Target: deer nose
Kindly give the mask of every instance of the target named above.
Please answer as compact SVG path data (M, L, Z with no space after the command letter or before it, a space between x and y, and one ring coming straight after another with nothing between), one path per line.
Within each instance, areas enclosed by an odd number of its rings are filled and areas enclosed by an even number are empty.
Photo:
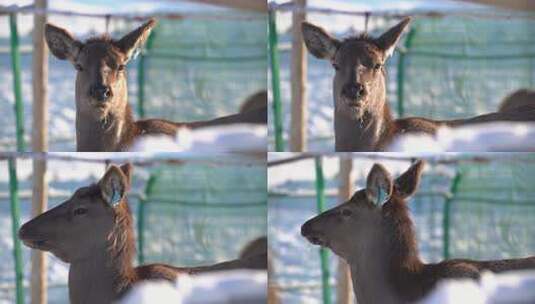
M365 94L365 89L363 85L359 83L354 83L350 84L346 84L342 89L342 94L346 97L350 99L358 99L364 96Z
M301 226L301 235L305 237L310 234L311 230L311 223L308 221Z
M27 225L22 225L22 228L21 226L18 232L19 239L25 239L27 235Z
M94 85L90 87L90 96L95 99L99 101L103 102L107 100L111 97L111 90L109 86L101 85L103 84L97 84L99 85Z

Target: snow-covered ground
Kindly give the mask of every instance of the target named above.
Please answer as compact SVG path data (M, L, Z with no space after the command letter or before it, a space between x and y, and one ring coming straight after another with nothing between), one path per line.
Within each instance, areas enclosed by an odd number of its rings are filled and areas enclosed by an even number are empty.
M163 304L262 304L267 303L267 271L243 271L233 271L221 272L191 276L184 275L179 277L174 285L167 282L147 282L136 285L118 304L150 304L154 303Z
M240 152L262 152L266 150L267 140L267 129L265 126L242 124L238 125L214 127L192 130L185 128L179 129L174 139L167 136L148 136L141 139L133 146L132 151L144 152L159 151L195 153Z
M405 135L396 140L388 149L389 151L404 152L416 152L420 151L435 152L466 151L466 152L487 151L504 151L509 152L518 151L520 152L535 151L535 124L529 123L498 122L454 128L443 127L438 130L436 135L417 134Z
M462 303L485 304L505 304L509 303L526 304L535 302L535 291L533 287L535 284L535 272L529 270L525 271L515 271L498 274L487 272L483 273L479 283L469 279L459 280L446 280L440 283L420 304L449 304Z

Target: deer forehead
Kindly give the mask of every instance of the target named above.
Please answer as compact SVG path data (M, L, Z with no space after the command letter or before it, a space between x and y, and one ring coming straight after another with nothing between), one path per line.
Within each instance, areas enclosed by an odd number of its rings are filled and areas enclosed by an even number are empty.
M70 200L72 202L76 204L85 203L94 203L102 201L102 197L101 194L100 189L97 185L93 185L91 186L85 187L79 188L79 189L75 191Z
M350 204L353 206L365 207L371 209L375 209L376 207L372 201L370 200L366 194L366 190L363 189L356 192L355 193L348 202Z
M80 55L80 61L86 62L92 64L99 64L104 63L108 65L117 65L122 64L126 61L126 56L120 52L117 48L110 43L106 42L90 42L84 46Z
M346 40L341 46L338 52L337 52L335 60L341 64L354 65L358 63L361 64L365 64L382 63L384 60L384 55L382 51L375 45L367 41L355 40Z

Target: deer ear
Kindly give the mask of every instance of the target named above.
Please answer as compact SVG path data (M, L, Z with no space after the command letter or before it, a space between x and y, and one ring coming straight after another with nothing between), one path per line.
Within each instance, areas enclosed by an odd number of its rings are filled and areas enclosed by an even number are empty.
M393 183L391 176L383 166L379 164L374 164L374 165L369 173L367 179L366 192L367 198L379 206L388 200L392 193Z
M139 52L141 48L148 38L152 30L157 23L155 19L150 19L150 20L131 32L126 35L114 44L126 55L128 61L135 57Z
M57 58L61 60L70 60L73 64L76 60L84 44L75 39L69 32L62 28L55 26L51 24L45 24L45 39L50 50L53 55Z
M128 189L131 183L131 179L133 170L133 167L131 163L127 163L123 165L120 168L124 175L125 175L127 187Z
M340 41L335 38L331 37L326 31L319 27L307 22L302 22L301 27L302 33L305 44L309 52L317 58L322 59L326 59L333 60L336 53L340 46Z
M398 195L403 198L407 198L414 194L417 189L419 184L422 171L425 164L424 161L420 160L411 165L408 170L396 179L394 185L394 192Z
M112 207L116 207L124 198L126 196L126 192L128 188L128 178L123 172L122 167L120 168L114 165L111 165L103 177L99 182L99 187L100 187L102 196L105 202Z
M393 53L396 45L400 39L404 29L407 27L411 20L411 17L407 17L399 23L380 36L376 41L377 46L385 52L386 57L390 57Z

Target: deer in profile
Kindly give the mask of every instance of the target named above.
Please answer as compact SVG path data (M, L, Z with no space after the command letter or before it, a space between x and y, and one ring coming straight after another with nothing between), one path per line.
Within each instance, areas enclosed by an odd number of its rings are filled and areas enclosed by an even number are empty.
M108 304L118 299L137 282L147 280L161 280L174 281L179 274L194 274L218 270L244 269L267 269L267 245L262 244L266 239L258 239L245 248L238 259L213 265L197 267L176 267L164 264L151 264L134 267L132 263L136 253L133 223L126 196L130 186L132 166L127 164L120 167L111 165L98 183L76 190L70 199L27 222L19 229L19 237L25 245L31 248L50 252L63 261L70 264L68 280L68 285L70 302L74 304L87 303L97 303Z
M448 120L434 120L418 117L395 119L386 99L386 61L392 54L404 30L411 21L409 16L377 38L371 37L365 34L340 40L329 35L324 29L306 22L302 23L302 30L303 38L309 52L317 58L329 60L335 71L333 82L334 112L335 151L382 151L397 137L405 133L416 132L434 134L440 126L454 126L495 121L535 121L535 106L523 111L509 111L505 110L466 119Z
M535 268L535 257L489 261L477 261L462 259L454 259L432 264L423 263L419 256L415 232L409 213L407 200L417 189L424 164L419 160L394 181L383 166L375 164L368 175L365 189L357 191L348 201L309 220L301 226L301 234L313 244L329 248L337 255L349 263L355 296L359 304L376 303L411 303L420 299L433 289L439 280L447 278L467 278L477 280L484 269L494 272Z
M238 123L246 123L265 124L267 119L267 98L265 102L266 107L210 120L185 123L177 123L160 119L134 120L132 109L128 102L126 66L144 44L157 22L153 18L117 41L108 36L93 37L83 42L76 39L65 29L47 23L45 29L45 38L51 52L57 59L70 61L77 71L75 88L76 110L76 141L77 151L127 151L139 137L147 135L165 135L174 136L179 127L198 128Z

